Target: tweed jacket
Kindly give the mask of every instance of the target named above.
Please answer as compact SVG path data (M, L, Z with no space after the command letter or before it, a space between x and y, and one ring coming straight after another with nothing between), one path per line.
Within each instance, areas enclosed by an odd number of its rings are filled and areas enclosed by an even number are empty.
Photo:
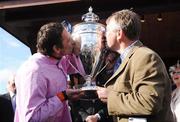
M171 111L170 107L171 93L171 83L165 66L163 62L157 53L146 47L139 41L137 41L117 70L110 79L106 82L105 86L108 90L108 102L107 100L108 108L108 113L113 116L115 121L120 122L128 122L129 117L135 117L146 118L148 122L174 122Z

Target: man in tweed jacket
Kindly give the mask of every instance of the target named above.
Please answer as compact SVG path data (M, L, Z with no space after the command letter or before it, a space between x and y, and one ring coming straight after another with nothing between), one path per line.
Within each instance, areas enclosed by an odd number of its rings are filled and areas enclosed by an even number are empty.
M141 28L140 20L137 14L129 10L122 10L111 15L107 20L107 33L106 31L107 44L111 49L119 53L120 57L121 63L110 79L105 83L105 88L99 87L97 91L99 97L102 101L107 102L108 109L108 113L113 116L115 122L131 122L135 121L148 122L174 122L172 117L172 113L170 108L171 94L171 84L164 64L160 57L152 50L146 47L139 41L139 37Z

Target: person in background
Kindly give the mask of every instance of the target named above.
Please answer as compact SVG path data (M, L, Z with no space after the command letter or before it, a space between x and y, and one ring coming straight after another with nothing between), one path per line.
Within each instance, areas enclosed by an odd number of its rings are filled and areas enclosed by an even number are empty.
M173 112L174 116L174 117L176 120L176 122L180 122L180 115L179 117L180 111L180 67L179 60L176 65L171 66L169 69L171 71L170 74L173 81L176 86L176 90L175 88L172 93L171 108Z
M8 93L6 93L0 96L0 113L1 117L0 120L3 122L13 122L14 120L14 112L16 108L16 99L15 101L16 96L16 92L15 79L15 74L13 74L9 77L7 87Z
M62 64L60 62L62 57L68 54L72 54L72 39L70 35L67 31L63 26L63 25L57 22L50 22L50 23L43 25L40 29L37 35L37 53L33 54L20 68L17 73L16 79L15 81L17 89L16 102L16 107L15 118L14 122L72 122L71 118L67 100L77 100L81 93L81 90L67 89L67 75L63 68Z
M114 73L110 79L105 83L105 87L98 87L97 90L98 96L103 102L107 103L109 115L112 115L115 122L174 122L173 115L170 107L171 95L171 83L165 66L162 60L157 53L142 44L143 43L139 40L141 28L141 24L139 16L135 12L125 9L114 13L107 19L106 34L107 43L108 47L114 51L118 52L120 54L115 65L117 64L117 70L115 67Z

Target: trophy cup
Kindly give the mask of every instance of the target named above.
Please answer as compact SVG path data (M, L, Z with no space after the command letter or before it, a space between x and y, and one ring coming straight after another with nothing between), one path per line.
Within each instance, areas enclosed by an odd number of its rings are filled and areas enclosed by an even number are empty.
M96 76L98 75L94 74L94 70L97 69L95 66L93 66L95 59L96 54L98 53L96 49L98 38L99 35L98 31L105 31L105 25L98 23L99 17L91 11L93 10L91 6L89 9L89 12L83 15L82 18L83 22L77 24L73 26L72 35L72 37L78 37L81 44L80 55L81 60L85 71L85 75L83 76L85 80L85 83L81 86L81 90L96 90L96 82L94 81Z

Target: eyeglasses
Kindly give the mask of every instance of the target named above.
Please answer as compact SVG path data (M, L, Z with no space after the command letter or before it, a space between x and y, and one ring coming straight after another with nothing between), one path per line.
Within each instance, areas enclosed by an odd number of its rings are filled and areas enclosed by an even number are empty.
M172 74L175 75L180 75L180 71L173 71Z

